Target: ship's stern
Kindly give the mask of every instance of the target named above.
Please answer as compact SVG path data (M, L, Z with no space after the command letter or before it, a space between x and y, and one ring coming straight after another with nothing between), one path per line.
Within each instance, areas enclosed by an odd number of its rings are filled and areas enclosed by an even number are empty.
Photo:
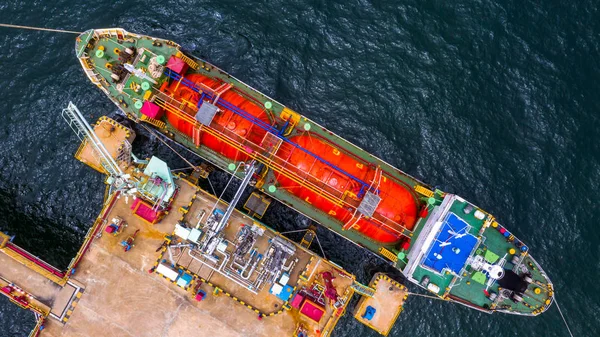
M403 272L408 279L443 299L450 300L487 313L498 312L530 316L537 315L547 310L553 302L554 291L553 286L546 274L540 266L529 254L529 247L506 228L499 224L493 216L458 196L447 194L441 203L434 206L408 255L408 263Z

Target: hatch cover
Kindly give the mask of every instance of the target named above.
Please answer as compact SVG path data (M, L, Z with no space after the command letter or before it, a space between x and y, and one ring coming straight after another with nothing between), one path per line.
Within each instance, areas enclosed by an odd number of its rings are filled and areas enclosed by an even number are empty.
M381 200L381 198L377 195L371 192L367 192L364 197L357 210L365 216L367 217L371 217L373 215Z
M211 123L215 115L219 109L218 108L218 107L208 102L204 101L198 110L198 111L195 117L196 120L206 126L210 126Z

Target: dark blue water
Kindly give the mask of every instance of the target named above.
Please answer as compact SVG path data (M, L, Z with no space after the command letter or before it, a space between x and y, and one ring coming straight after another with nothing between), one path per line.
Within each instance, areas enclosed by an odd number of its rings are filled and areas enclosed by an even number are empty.
M555 283L557 298L576 336L600 336L599 241L597 197L600 193L600 97L600 18L597 1L350 1L206 1L152 2L151 6L129 1L82 2L72 1L0 1L0 22L76 30L114 26L174 40L262 91L411 174L452 193L457 193L495 214L500 221L531 246L532 251ZM58 114L70 99L92 118L116 112L113 104L85 78L73 53L74 35L0 29L0 85L3 94L0 113L0 229L17 235L16 242L52 263L66 267L100 208L103 190L102 177L72 159L78 143ZM556 308L536 318L481 314L458 305L411 297L390 336L568 336ZM367 281L375 271L391 271L383 262L322 229L319 234L327 256ZM1 336L25 335L34 320L5 301L0 303ZM265 219L281 231L307 226L307 220L274 205ZM187 166L156 141L142 135L134 150L145 155L155 151L178 167ZM347 315L336 331L336 336L377 336ZM217 173L210 176L220 190L226 177Z

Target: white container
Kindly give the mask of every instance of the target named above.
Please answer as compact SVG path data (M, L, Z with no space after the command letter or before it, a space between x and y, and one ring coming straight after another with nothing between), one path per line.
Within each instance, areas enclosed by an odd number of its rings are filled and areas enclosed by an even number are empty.
M178 224L176 224L174 234L175 232L175 235L185 240L187 240L189 236L191 231L190 230Z
M485 218L485 214L479 210L476 210L474 213L474 217L480 220L483 220Z
M191 231L189 237L188 235L188 240L192 241L197 243L197 242L199 238L202 233L201 231L195 228L191 229Z
M271 287L270 292L275 295L279 295L283 289L283 286L277 283L276 283Z
M178 276L178 273L169 267L163 264L159 264L156 269L155 271L160 274L164 276L172 281L176 280Z
M439 294L440 289L437 285L433 283L429 283L427 287L428 290L436 294Z
M222 253L225 253L226 249L227 249L228 243L224 241L221 241L217 246L216 250Z
M280 284L284 286L288 284L289 280L290 277L288 273L283 273L279 280L279 284Z

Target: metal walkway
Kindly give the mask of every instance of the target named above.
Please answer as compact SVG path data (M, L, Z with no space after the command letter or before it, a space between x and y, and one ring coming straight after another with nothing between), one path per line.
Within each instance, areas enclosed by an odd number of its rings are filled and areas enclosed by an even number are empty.
M352 289L353 288L355 292L361 295L369 297L373 297L375 293L375 289L374 289L359 282L355 281L352 285Z

